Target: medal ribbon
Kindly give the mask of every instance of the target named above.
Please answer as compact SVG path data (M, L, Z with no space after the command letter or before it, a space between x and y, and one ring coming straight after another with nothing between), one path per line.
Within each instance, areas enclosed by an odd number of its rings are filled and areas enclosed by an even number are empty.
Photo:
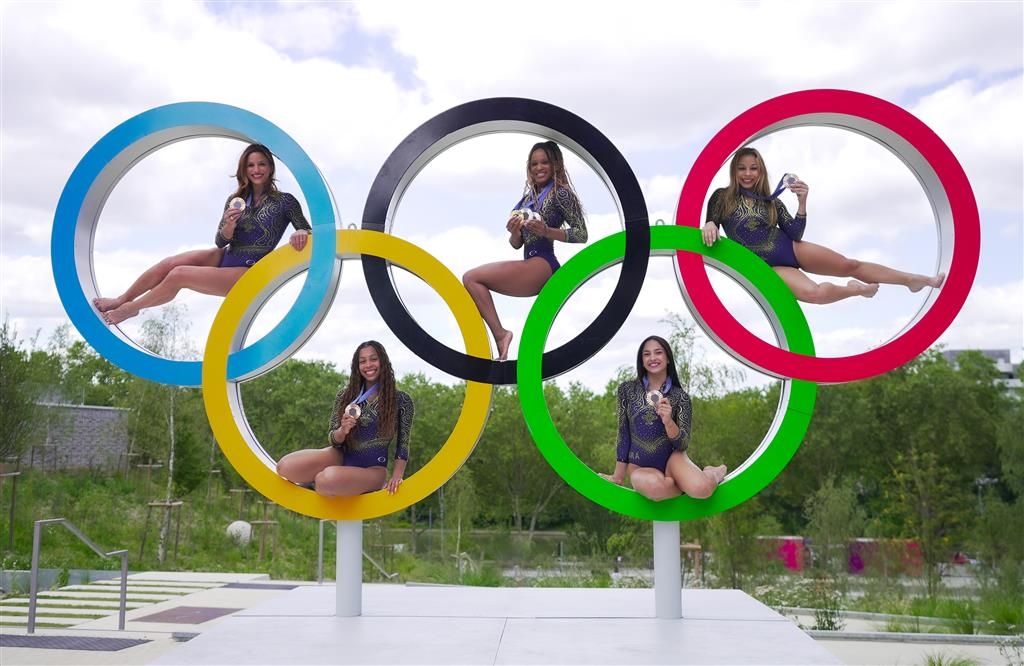
M788 174L784 174L772 195L767 197L744 188L739 188L739 190L742 195L763 201L770 201L775 199L786 189L786 185L784 183L785 179Z
M379 387L379 383L373 385L370 389L362 390L358 396L353 400L352 404L361 404L367 400L377 391Z

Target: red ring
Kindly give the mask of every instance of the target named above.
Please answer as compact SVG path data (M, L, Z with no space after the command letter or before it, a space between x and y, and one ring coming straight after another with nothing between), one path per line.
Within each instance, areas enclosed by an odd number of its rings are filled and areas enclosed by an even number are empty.
M724 350L741 362L778 377L830 383L854 381L880 375L906 363L927 349L949 326L966 301L976 273L980 254L980 220L974 195L964 171L952 152L928 126L900 107L869 95L843 90L808 90L779 96L752 107L729 123L713 137L697 158L684 183L676 213L676 225L700 228L705 197L718 170L736 150L768 126L811 114L843 115L870 121L895 133L909 143L933 170L950 204L954 241L948 274L934 302L915 324L879 348L846 357L818 357L793 353L767 343L745 329L728 311L712 289L701 254L678 251L677 260L691 313ZM820 124L809 118L807 124ZM890 146L902 159L906 157Z

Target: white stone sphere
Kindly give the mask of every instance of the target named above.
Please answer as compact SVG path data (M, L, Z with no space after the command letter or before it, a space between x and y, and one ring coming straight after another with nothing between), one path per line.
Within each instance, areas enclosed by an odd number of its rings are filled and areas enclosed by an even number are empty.
M250 523L240 520L236 520L228 525L226 529L226 534L232 538L237 543L244 546L250 542L252 533L252 527Z

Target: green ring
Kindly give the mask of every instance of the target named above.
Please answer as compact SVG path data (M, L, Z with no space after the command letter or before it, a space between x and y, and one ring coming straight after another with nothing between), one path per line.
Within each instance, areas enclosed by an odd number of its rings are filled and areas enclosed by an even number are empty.
M818 384L800 380L784 379L782 395L773 425L753 454L706 500L684 496L660 502L651 501L635 491L601 478L572 452L555 427L544 398L541 365L544 346L554 320L562 306L577 288L606 268L622 261L625 247L625 232L619 232L590 245L564 264L552 277L540 292L524 326L520 346L517 385L524 417L533 438L545 459L563 480L588 499L615 512L638 518L659 521L683 521L713 515L737 506L760 492L779 475L794 455L808 429ZM711 249L704 246L699 229L677 226L656 226L651 229L651 252L678 250L700 253L712 264L758 289L772 311L768 314L783 347L797 353L814 355L813 343L807 322L793 295L773 269L753 253L728 239L721 239Z

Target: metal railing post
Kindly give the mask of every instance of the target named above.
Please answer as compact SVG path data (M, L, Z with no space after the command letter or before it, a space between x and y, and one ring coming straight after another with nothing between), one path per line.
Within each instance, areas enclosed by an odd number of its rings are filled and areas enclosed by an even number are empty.
M39 556L41 537L41 529L44 525L55 524L62 524L97 554L104 557L120 556L122 560L121 569L121 584L120 593L119 630L124 630L125 626L127 587L128 563L128 551L124 549L109 552L105 552L93 542L69 521L63 518L37 520L34 524L30 579L30 595L27 634L34 634L38 587Z

